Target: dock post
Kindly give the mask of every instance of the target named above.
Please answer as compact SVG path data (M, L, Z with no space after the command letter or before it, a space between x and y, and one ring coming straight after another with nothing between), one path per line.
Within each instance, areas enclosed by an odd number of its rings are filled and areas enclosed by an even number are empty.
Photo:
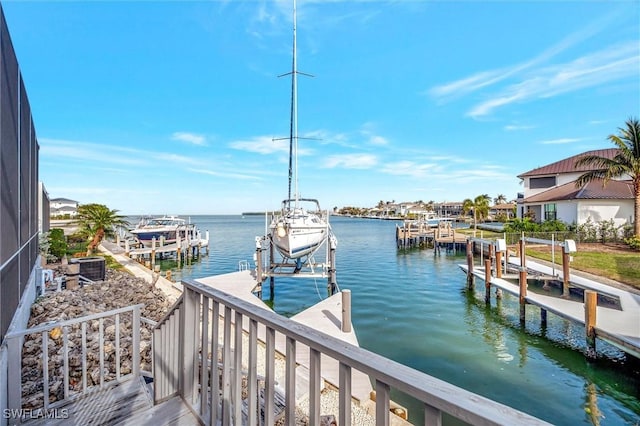
M597 292L589 290L585 290L584 295L585 317L585 328L587 348L587 356L590 358L596 358L596 336L595 332L597 305Z
M502 278L502 252L498 250L496 250L496 277L498 278Z
M263 281L263 276L262 255L261 238L256 236L255 238L256 248L255 256L256 266L256 280L260 285Z
M519 244L520 264L521 267L524 268L526 267L526 259L525 246L525 242L524 237L520 240Z
M328 288L328 292L330 296L336 293L336 269L335 265L336 257L336 247L335 240L330 237L329 240L329 259Z
M181 258L181 239L179 235L177 235L176 238L176 256L177 262L179 269L182 265Z
M525 317L526 311L525 311L527 291L527 273L526 268L522 267L521 266L519 274L519 293L520 315L520 322L523 326L525 322Z
M270 261L270 271L271 273L274 269L274 262L275 256L273 239L272 241L271 237L269 241L269 245L270 253L269 251ZM275 282L275 278L272 273L271 275L270 273L270 301L274 301Z
M342 332L346 333L351 332L351 291L347 289L342 291Z
M206 254L209 255L210 237L209 230L206 230L205 233L206 243L207 241L206 246L205 251L206 249Z
M152 247L150 256L151 258L150 259L151 269L153 270L155 265L156 245L156 239L157 238L153 237L152 242Z
M494 245L490 243L489 245L488 243L488 254L487 256L489 260L493 263L494 259Z
M469 289L472 289L474 285L474 281L473 268L474 268L473 261L473 252L472 243L470 239L468 239L466 248L467 266L467 284Z
M563 258L563 291L562 298L569 298L570 294L569 293L570 271L569 265L570 261L570 253L563 249L562 260Z
M485 301L488 305L490 302L490 295L491 283L490 285L491 277L491 260L486 258L485 263Z

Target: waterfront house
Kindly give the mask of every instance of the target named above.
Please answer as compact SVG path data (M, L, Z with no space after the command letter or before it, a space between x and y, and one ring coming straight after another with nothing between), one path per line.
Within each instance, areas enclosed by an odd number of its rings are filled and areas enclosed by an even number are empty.
M76 217L79 203L77 201L64 198L55 198L50 200L50 217L56 217L67 216L70 218Z
M634 194L631 180L611 180L605 186L602 181L593 181L581 187L576 187L575 182L578 177L591 169L587 166L575 167L576 160L586 154L593 154L613 159L618 149L612 148L585 152L526 172L518 176L524 183L524 193L519 195L518 200L517 217L531 217L537 222L548 220L558 220L568 223L582 224L588 221L595 223L613 220L616 226L633 222L633 212Z
M504 203L502 204L497 204L490 207L489 212L489 218L494 219L501 216L507 219L511 219L515 217L514 212L516 208L516 203Z
M456 217L463 216L463 202L445 202L439 203L435 203L433 207L437 215L441 217Z

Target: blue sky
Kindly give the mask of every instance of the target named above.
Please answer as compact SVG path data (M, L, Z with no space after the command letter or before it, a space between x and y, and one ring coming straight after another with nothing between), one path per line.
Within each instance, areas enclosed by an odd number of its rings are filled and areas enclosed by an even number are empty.
M640 2L534 1L358 1L302 0L298 2L298 69L316 77L299 79L299 135L314 138L300 141L299 180L301 196L319 199L323 208L376 205L380 201L458 201L481 194L515 196L523 189L516 175L586 150L612 147L607 138L629 119L640 115ZM65 197L84 203L102 203L125 214L225 214L276 209L287 194L287 141L272 140L289 135L290 79L276 77L291 70L291 1L46 1L3 1L3 7L28 93L40 146L40 177L52 198Z

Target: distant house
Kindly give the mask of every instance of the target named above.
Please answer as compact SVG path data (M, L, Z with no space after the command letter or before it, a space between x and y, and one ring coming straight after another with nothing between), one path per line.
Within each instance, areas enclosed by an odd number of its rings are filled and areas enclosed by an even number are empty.
M515 216L513 211L517 208L515 203L504 203L502 204L498 204L491 206L489 210L489 214L490 218L495 218L502 215L504 218L511 219Z
M519 194L518 201L517 216L521 218L527 216L533 217L536 222L555 219L568 223L582 224L590 220L595 223L612 219L617 226L633 222L634 193L631 180L611 180L604 187L602 181L594 181L581 187L576 187L575 182L578 177L591 169L585 166L576 168L575 163L578 158L586 154L592 154L613 159L618 149L612 148L585 152L548 165L531 170L518 176L523 181L525 190L523 194Z
M441 217L457 217L463 215L463 202L444 202L440 203L435 203L433 207L437 215Z
M71 217L75 217L77 215L78 203L77 201L64 198L55 198L50 200L50 216L55 217L57 216L68 215Z

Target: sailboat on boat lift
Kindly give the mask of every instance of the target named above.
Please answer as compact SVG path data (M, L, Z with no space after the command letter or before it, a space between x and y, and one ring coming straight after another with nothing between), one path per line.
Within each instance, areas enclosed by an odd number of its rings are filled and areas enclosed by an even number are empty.
M297 77L299 73L297 69L296 6L296 0L293 0L293 56L291 76L292 82L291 111L291 120L289 142L288 198L283 201L281 211L273 217L270 226L270 235L273 243L282 256L289 259L295 259L301 262L303 258L313 255L329 237L334 238L328 220L328 215L320 210L319 200L299 197L298 184L298 164L297 159L298 147ZM293 198L291 192L292 179L295 185Z

